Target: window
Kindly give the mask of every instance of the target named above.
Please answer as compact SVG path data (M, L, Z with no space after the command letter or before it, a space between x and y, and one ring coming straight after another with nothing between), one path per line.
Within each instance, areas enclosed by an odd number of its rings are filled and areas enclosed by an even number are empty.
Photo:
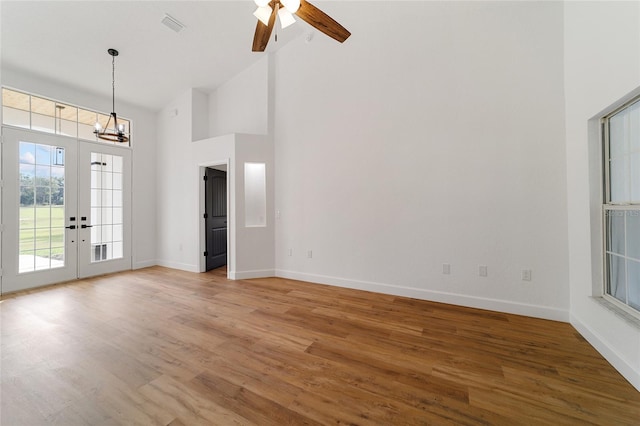
M636 98L630 102L603 118L604 154L604 202L603 206L604 234L604 296L626 309L631 309L636 315L640 315L640 98Z
M103 128L107 125L109 114L105 114L62 103L10 89L2 88L2 124L48 133L52 133L86 140L110 143L95 136L94 131L95 122L99 122ZM118 123L125 125L125 134L130 138L130 121L119 117Z

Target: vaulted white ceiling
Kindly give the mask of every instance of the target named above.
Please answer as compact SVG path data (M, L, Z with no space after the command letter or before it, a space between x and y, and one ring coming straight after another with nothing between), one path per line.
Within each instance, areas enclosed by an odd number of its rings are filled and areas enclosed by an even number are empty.
M0 2L1 22L1 51L3 68L24 71L101 95L111 97L111 57L107 52L107 48L116 48L121 53L116 59L116 99L155 110L160 109L181 92L192 87L207 91L213 89L267 54L251 52L251 46L257 19L251 14L255 8L253 0L215 1L4 1ZM278 29L278 43L271 40L267 52L276 50L294 38L312 30L307 24L299 20L295 25L284 30ZM179 33L175 33L160 23L166 12L187 27Z

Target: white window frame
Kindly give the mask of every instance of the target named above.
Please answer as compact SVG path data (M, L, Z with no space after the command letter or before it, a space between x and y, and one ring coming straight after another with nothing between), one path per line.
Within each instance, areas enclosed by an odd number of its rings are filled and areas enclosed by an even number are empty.
M110 144L127 147L132 147L133 131L133 123L131 119L119 116L119 118L128 122L129 127L126 134L130 140L126 143L105 141L95 136L91 138L84 138L80 136L79 127L80 123L77 116L75 121L76 129L76 136L70 136L60 132L56 129L52 132L39 130L33 128L32 117L33 112L30 100L34 97L50 101L58 105L64 105L96 114L96 119L100 116L107 118L111 114L98 111L92 108L87 108L67 102L65 102L22 90L12 87L2 85L0 89L4 89L24 95L29 96L29 111L24 111L29 113L29 126L27 127L4 122L5 118L3 114L0 114L2 119L2 126L25 129L45 134L55 134L70 137L79 140L94 142L104 144ZM1 94L0 97L0 106L5 107Z
M609 281L609 265L606 257L610 254L607 250L608 233L607 216L611 212L635 212L640 215L640 200L627 200L623 202L611 202L610 141L609 121L612 117L640 101L640 96L636 93L629 96L622 100L615 106L607 110L604 114L600 115L600 144L602 156L601 169L602 188L601 195L601 212L600 216L601 224L601 254L600 258L601 278L600 288L597 294L614 307L640 320L640 311L630 305L619 300L607 292ZM625 261L625 275L627 268L627 263L630 259L627 255L621 256ZM627 299L629 292L629 283L625 280Z

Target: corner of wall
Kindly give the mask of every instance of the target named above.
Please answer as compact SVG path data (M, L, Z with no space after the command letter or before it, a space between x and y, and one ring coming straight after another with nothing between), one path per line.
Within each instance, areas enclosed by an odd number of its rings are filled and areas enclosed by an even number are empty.
M566 158L570 287L570 322L627 380L640 390L640 327L632 325L597 302L595 297L602 293L602 223L601 219L602 197L602 175L601 140L599 120L614 105L635 93L640 93L640 29L640 2L564 2L564 69Z
M619 371L626 380L640 392L640 372L634 366L627 362L623 355L617 350L615 346L610 344L598 331L589 326L589 322L583 320L573 313L570 313L570 323L615 369Z
M208 107L208 128L209 136L216 136L233 133L266 134L268 130L268 68L268 56L257 61L214 90L209 96Z

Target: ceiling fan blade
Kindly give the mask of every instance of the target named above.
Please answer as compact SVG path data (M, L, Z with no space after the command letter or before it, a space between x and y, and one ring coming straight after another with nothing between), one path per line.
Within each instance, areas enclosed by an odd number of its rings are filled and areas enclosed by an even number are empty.
M301 0L300 8L298 10L295 14L303 20L320 31L341 43L342 43L352 34L336 21L316 7L305 0Z
M260 20L258 20L254 36L252 50L254 52L262 52L265 50L270 38L271 33L273 29L275 23L277 10L275 6L273 0L270 5L271 5L273 9L268 22L268 25L263 24Z

